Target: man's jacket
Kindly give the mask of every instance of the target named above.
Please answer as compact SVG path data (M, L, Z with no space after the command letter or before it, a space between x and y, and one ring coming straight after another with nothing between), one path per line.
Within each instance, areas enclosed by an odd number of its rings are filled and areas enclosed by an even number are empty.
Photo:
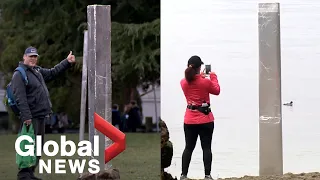
M55 66L50 69L43 68L39 66L31 67L26 65L21 62L20 61L19 66L24 68L28 79L28 84L26 85L24 81L20 72L16 70L13 75L11 83L15 100L20 111L20 117L21 121L28 120L34 118L40 118L45 116L51 114L51 110L52 106L49 93L47 87L45 83L53 79L58 75L66 70L71 67L71 64L65 59Z

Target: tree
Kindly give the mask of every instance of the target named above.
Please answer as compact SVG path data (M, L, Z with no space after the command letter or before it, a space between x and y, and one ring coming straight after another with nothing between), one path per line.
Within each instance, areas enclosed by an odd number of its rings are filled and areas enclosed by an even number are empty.
M122 88L126 89L124 97L129 100L134 98L134 93L137 86L149 82L154 83L159 79L160 75L160 20L158 19L150 23L138 24L139 25L123 24L113 23L114 31L112 38L113 38L112 61L113 59L113 81L115 85L112 87L118 88ZM130 43L115 43L120 41L127 42L132 42ZM118 91L114 89L114 92ZM128 94L130 95L128 98Z

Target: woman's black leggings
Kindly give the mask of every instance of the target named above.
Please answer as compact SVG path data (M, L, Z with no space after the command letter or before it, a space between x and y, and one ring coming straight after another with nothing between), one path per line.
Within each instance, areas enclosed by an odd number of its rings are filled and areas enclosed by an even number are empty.
M205 171L205 175L210 175L211 172L212 156L211 148L212 138L214 127L214 122L209 122L211 123L199 124L184 124L185 140L185 148L182 157L182 173L183 175L187 175L192 154L195 147L197 140L199 134L200 137L201 145L203 152L203 159Z

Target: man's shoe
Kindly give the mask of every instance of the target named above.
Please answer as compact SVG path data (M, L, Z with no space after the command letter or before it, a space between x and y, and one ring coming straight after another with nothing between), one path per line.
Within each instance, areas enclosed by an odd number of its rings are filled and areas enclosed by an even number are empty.
M30 180L31 177L29 176L31 176L30 173L26 172L22 172L24 171L20 172L17 174L17 180Z
M30 178L33 180L41 180L43 179L33 176Z
M30 175L32 180L42 180L42 179L35 176L33 172L31 172Z
M205 175L205 176L204 180L212 180L214 179L210 176L212 175Z
M181 175L180 178L180 180L188 180L187 176L185 175Z
M32 179L33 180L41 180L43 179L33 176L35 177L31 177Z

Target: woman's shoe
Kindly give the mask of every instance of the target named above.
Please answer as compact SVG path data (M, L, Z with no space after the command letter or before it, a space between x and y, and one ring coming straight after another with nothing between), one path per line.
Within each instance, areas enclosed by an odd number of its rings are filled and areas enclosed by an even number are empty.
M205 176L204 180L212 180L214 179L210 176L212 175L205 175Z
M185 175L181 175L180 178L180 180L188 180L187 176Z

